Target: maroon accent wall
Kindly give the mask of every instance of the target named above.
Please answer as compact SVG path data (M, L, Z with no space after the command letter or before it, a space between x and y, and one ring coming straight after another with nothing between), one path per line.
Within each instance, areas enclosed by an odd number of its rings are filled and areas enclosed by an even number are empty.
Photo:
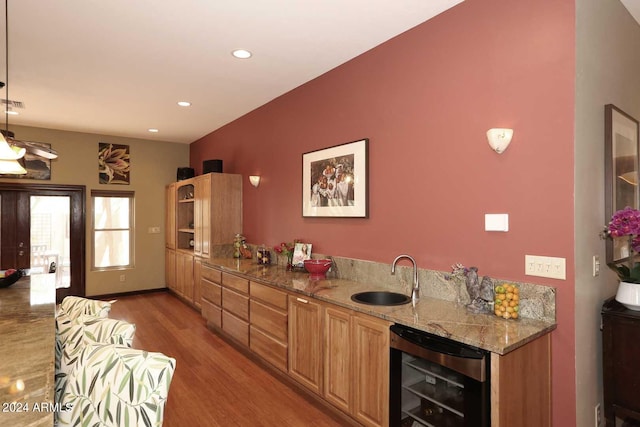
M251 243L272 245L297 238L313 243L315 252L388 263L399 253L413 254L421 268L448 271L454 262L478 266L481 274L557 287L558 328L553 334L553 425L575 425L574 238L574 154L575 1L571 0L469 0L278 98L191 144L191 165L200 174L203 159L223 158L225 172L263 176L257 190L244 180L244 234ZM301 212L302 153L369 137L370 215L368 219L303 218ZM524 276L524 254L566 257L567 281ZM484 134L491 127L509 127L515 130L511 146L502 156L492 152ZM484 231L484 213L509 213L509 233Z

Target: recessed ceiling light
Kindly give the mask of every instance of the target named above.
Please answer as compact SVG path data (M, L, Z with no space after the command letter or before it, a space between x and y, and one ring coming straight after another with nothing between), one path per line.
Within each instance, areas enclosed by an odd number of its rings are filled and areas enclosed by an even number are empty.
M232 50L232 55L237 58L242 59L247 59L251 57L252 55L253 54L249 51L244 49L237 49L233 51Z
M149 127L148 132L154 133L158 133L159 131L158 129L154 128L150 128Z
M191 102L185 101L181 101L177 102L178 105L182 107L186 107L191 106Z

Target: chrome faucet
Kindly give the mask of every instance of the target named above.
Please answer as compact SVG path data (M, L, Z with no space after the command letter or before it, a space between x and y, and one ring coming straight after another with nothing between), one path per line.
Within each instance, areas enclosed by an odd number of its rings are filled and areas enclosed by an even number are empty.
M418 301L419 297L419 288L418 273L417 264L414 258L407 254L403 254L396 257L392 263L391 274L395 274L396 265L399 260L403 258L407 258L412 262L413 266L413 284L411 298L414 305Z

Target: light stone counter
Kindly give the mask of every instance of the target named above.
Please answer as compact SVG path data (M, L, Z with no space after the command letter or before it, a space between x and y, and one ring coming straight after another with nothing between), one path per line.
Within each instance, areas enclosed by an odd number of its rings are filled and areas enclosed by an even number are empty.
M373 306L353 302L350 297L355 293L365 291L387 290L398 292L399 290L386 284L366 283L340 279L310 280L307 272L288 272L284 267L275 265L265 266L257 265L254 260L241 260L230 258L216 258L209 261L209 265L227 272L242 276L250 280L254 279L288 291L308 296L347 308L448 338L502 355L507 353L555 329L556 325L555 321L523 318L516 320L506 320L491 314L470 314L463 304L429 297L422 297L413 308L412 303L396 306ZM421 288L429 288L429 283L421 282Z
M23 278L9 288L0 288L0 426L53 426L54 389L55 327L54 321L55 311L55 275L42 274Z

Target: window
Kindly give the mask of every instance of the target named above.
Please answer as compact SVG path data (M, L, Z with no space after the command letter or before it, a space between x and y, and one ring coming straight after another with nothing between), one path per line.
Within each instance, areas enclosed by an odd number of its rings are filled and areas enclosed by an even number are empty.
M134 229L134 192L125 192L92 190L91 194L92 200L92 244L93 248L92 269L97 270L119 269L133 267Z

